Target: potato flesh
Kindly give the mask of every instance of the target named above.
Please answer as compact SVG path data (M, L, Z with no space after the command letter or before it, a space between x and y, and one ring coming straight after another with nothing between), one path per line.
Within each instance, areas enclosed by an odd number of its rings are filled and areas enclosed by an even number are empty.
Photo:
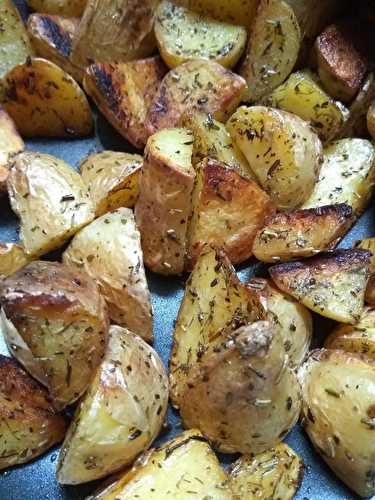
M370 238L357 242L355 246L360 249L369 250L372 254L370 261L369 272L370 270L370 278L367 284L365 298L365 302L373 306L375 305L375 238Z
M20 245L12 243L0 243L0 280L5 278L9 276L23 267L29 262L29 259Z
M24 150L24 143L17 131L13 121L4 109L0 108L0 192L6 190L6 182L8 175L10 163L13 157L18 153Z
M63 16L70 17L77 16L81 16L86 6L87 0L26 0L29 7L38 12Z
M63 262L83 270L97 282L101 293L107 303L109 316L113 323L126 327L147 341L151 342L153 338L152 327L152 311L149 291L143 263L140 235L136 227L133 212L126 208L121 208L100 217L84 228L75 236L63 255Z
M113 325L110 329L108 346L104 359L98 369L88 392L82 401L76 413L61 450L57 470L57 479L62 484L79 484L103 477L132 463L137 456L148 448L161 429L168 403L168 379L162 362L155 351L131 331Z
M249 28L256 14L258 4L258 0L232 0L229 4L227 0L176 0L176 4L184 6L202 15L212 17L217 20L239 25L242 25Z

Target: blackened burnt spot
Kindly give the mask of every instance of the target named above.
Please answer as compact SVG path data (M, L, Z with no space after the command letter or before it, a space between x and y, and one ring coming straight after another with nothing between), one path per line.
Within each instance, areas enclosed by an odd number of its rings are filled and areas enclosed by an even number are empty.
M51 19L46 16L41 16L41 20L42 28L44 32L46 38L50 41L63 56L67 57L70 55L72 46L71 39L68 33L66 32Z
M91 66L90 71L93 76L95 80L96 85L103 96L104 96L109 107L115 114L118 109L118 98L116 90L113 84L112 76L110 71L106 71L105 65L101 64L98 64Z

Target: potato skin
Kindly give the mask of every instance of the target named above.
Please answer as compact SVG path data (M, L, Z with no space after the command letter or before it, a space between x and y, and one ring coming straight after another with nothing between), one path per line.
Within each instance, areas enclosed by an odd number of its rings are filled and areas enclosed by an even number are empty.
M107 304L109 317L112 322L120 326L124 326L151 343L153 338L152 325L152 311L150 295L144 269L140 235L136 225L132 210L125 208L121 208L100 217L81 230L73 239L63 255L63 263L82 269L97 282L101 293Z
M83 14L87 1L88 0L26 0L29 7L38 12L57 15L62 16L70 17L75 16L80 16Z
M258 0L232 0L229 4L227 0L176 0L176 5L183 5L193 11L205 16L208 16L221 21L244 26L249 29L256 14L258 4Z
M96 367L100 362L105 350L108 326L108 320L105 304L94 281L84 273L59 263L34 261L0 283L0 303L2 307L1 321L6 341L10 351L32 376L47 387L57 409L61 409L77 400L85 391Z
M373 102L369 108L367 114L366 121L367 119L367 127L368 131L373 139L375 138L375 101L373 101Z
M18 153L24 150L24 143L17 130L13 121L3 108L0 107L0 193L6 191L7 187L6 182L9 172L9 168L11 165L13 157Z
M303 406L303 420L305 429L317 451L340 479L350 488L363 497L372 496L375 492L374 469L374 442L373 438L374 418L375 363L361 356L340 351L322 349L311 353L307 361L299 370L298 377L302 388Z
M367 284L366 292L365 297L365 301L372 306L375 306L375 238L369 238L356 242L355 247L360 249L369 250L372 254L370 261L369 271L370 273L370 278Z
M23 267L29 262L29 259L25 253L24 249L20 245L12 243L0 243L0 280L1 280L9 276Z
M148 448L161 430L168 404L168 378L162 362L155 351L131 331L113 325L109 332L109 341L105 356L97 371L89 389L77 410L61 450L57 467L57 479L62 484L80 484L108 475L132 463L137 456Z
M56 414L46 391L31 378L22 369L13 359L0 355L0 469L28 462L40 455L64 438L66 426L64 418Z

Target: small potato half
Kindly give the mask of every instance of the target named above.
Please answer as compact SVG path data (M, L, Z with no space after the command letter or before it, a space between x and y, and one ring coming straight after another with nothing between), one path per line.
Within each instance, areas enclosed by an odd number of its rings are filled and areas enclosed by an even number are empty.
M57 479L62 484L79 484L100 478L116 471L132 463L137 456L148 448L161 430L168 404L168 378L164 367L157 353L140 338L128 330L113 325L109 332L109 341L105 356L88 390L76 412L61 450L57 467Z
M59 263L34 261L1 282L0 286L1 324L9 350L33 377L47 387L57 409L61 409L77 400L85 391L96 368L104 355L108 326L108 318L104 301L95 282L87 275L75 269Z
M29 263L29 259L24 250L20 245L12 243L0 243L0 280L5 278L9 276L23 267Z
M77 16L81 16L86 6L87 0L27 0L27 4L28 4L30 8L37 12L52 14L69 17Z
M369 270L370 272L370 278L367 284L366 292L365 297L365 301L372 306L375 306L375 238L368 238L370 239L365 239L357 242L355 246L357 248L368 250L372 253Z
M24 150L24 143L17 130L13 121L3 108L0 107L0 193L7 189L6 183L9 173L9 167L14 156L18 153Z

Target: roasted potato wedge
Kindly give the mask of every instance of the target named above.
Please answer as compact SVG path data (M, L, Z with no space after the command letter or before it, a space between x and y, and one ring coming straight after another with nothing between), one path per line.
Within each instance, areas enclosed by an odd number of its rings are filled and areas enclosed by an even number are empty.
M67 17L81 16L83 14L87 1L88 0L27 0L27 4L35 11L48 14L54 14Z
M130 331L113 325L109 332L109 340L105 356L86 394L77 410L62 447L57 468L57 480L63 484L79 484L103 477L132 463L137 456L148 448L161 430L168 404L168 379L164 366L157 353L141 339Z
M323 350L313 351L305 364L300 368L298 376L302 387L303 405L303 420L305 429L317 451L340 479L350 488L363 497L371 496L375 493L374 464L375 443L373 438L374 422L375 363L371 360L352 354L341 351Z
M351 207L355 216L359 216L364 211L368 204L372 195L375 178L375 148L369 141L361 139L351 138L330 143L324 150L324 162L322 166L318 180L309 199L302 206L303 209L321 207L327 205L345 203Z
M8 178L8 190L12 209L20 218L21 228L20 237L27 255L35 257L46 253L60 246L74 234L94 218L94 210L86 188L79 174L69 167L65 162L47 154L30 152L23 152L17 156Z
M322 161L322 146L318 137L311 129L309 124L297 116L287 112L261 106L246 107L242 106L235 112L227 123L227 127L233 140L244 154L260 184L270 196L279 210L291 210L296 208L306 201L312 192L319 173Z
M241 325L250 323L266 317L265 310L257 295L240 282L227 256L218 250L210 249L205 249L201 254L186 285L184 297L180 307L174 332L173 346L170 363L170 374L171 396L173 404L178 408L190 373L210 345L215 345L225 338L225 332L229 329L234 330Z
M1 323L9 350L31 375L48 388L56 408L60 409L77 400L85 391L97 366L100 362L105 350L108 326L107 312L104 301L94 280L82 272L59 263L34 261L0 283Z
M308 70L303 70L291 74L287 81L275 89L264 101L266 105L287 111L295 114L310 123L323 142L326 142L334 138L342 128L350 112L342 105L336 102L320 87L314 74Z
M27 27L28 33L32 44L38 56L49 60L60 67L74 78L78 82L82 81L84 71L83 68L76 65L71 62L69 57L72 49L72 41L80 23L78 18L69 18L46 14L33 14L28 17Z
M260 301L264 304L269 316L273 321L278 331L282 338L285 351L288 356L289 365L293 368L298 367L305 358L309 350L313 333L313 325L312 316L309 310L290 296L283 293L273 285L270 280L259 278L254 278L249 281L248 286L255 293L259 296Z
M48 397L47 391L43 389L30 377L24 371L15 361L0 354L0 469L28 462L40 455L57 443L63 440L66 427L64 419L56 413Z
M4 94L3 106L14 121L20 134L25 137L66 137L70 138L87 136L92 132L93 122L90 106L84 93L74 79L54 63L39 57L17 66L7 73L4 79Z
M364 56L357 50L353 41L350 27L343 24L332 24L325 29L318 37L314 46L319 76L323 86L332 97L343 102L350 102L356 95L359 91L367 70L367 62Z
M113 323L126 327L147 341L151 342L153 338L152 326L152 311L149 291L143 263L140 235L136 226L132 210L125 208L121 208L100 217L84 228L75 236L63 255L63 262L68 265L83 269L86 273L98 283L100 291L108 306L108 314Z
M8 177L10 164L13 157L24 149L24 143L17 131L14 122L6 112L0 106L0 192L7 190L6 181Z
M232 0L229 4L227 0L175 0L175 3L179 5L183 5L204 16L208 16L218 20L238 25L242 25L249 28L255 16L259 0Z
M362 249L369 250L372 254L370 261L369 272L370 270L370 278L367 284L366 292L365 296L365 300L369 305L375 306L375 238L369 238L356 243L356 247Z
M131 470L127 472L116 482L92 497L92 500L131 500L135 498L157 500L164 498L176 499L195 498L199 499L210 498L217 500L232 500L232 494L227 479L227 475L220 465L216 456L200 432L194 429L186 431L164 444L161 448L151 451L140 457Z
M156 45L153 30L155 12L160 0L147 0L139 1L125 0L120 2L111 0L87 0L87 4L80 23L79 29L74 41L71 59L75 64L86 66L96 61L101 62L124 62L149 56L154 50Z
M170 71L164 78L155 97L150 106L146 120L146 127L150 136L163 128L175 127L185 112L197 112L210 113L216 119L220 121L226 121L242 100L246 87L246 83L244 79L212 61L198 60L191 60Z
M350 228L354 221L351 206L344 204L333 205L296 211L288 213L279 213L268 218L262 228L257 233L253 245L252 251L257 259L264 262L273 263L280 261L285 262L299 258L310 257L322 252L333 249Z
M369 268L371 253L361 249L337 250L330 254L314 257L304 261L276 265L270 268L271 277L279 288L286 293L290 294L307 307L321 315L345 323L355 324L359 319L363 311L366 286L369 275Z
M367 127L368 131L373 139L375 139L375 100L371 105L368 110L366 120L367 118Z
M184 269L186 250L187 228L192 206L191 199L194 184L195 172L191 163L193 139L192 133L188 129L178 128L163 130L152 136L148 141L145 152L145 158L139 181L139 196L135 208L136 221L141 234L145 265L152 271L162 274L180 274Z
M1 280L9 276L28 264L29 259L24 250L20 245L12 243L0 243L0 280Z
M248 88L246 93L245 100L254 102L268 94L285 80L291 72L297 60L301 42L301 34L298 22L292 8L282 0L260 0L258 10L252 27L246 56L240 68L240 73L247 82Z
M341 4L340 0L324 0L324 2L316 2L316 0L286 0L286 3L291 6L296 16L301 29L302 34L307 42L308 44L310 40L314 41L318 34L320 34L334 16L339 13Z
M122 207L133 207L138 196L138 179L143 162L143 158L139 155L125 153L112 151L104 151L90 155L80 163L80 168L81 177L86 186L95 208L95 215L100 216L115 209Z
M143 148L147 142L148 134L145 128L145 122L148 110L167 71L166 67L159 56L126 63L97 63L88 67L84 78L84 88L97 105L99 109L116 130L137 148Z
M273 499L292 500L299 488L303 479L304 469L304 465L302 460L290 447L282 443L263 453L254 456L250 455L244 456L240 458L231 466L229 474L230 479L229 483L234 495L234 500L255 498L260 500Z
M155 24L155 36L161 56L168 66L172 68L193 59L205 59L217 62L227 68L232 68L236 65L246 46L247 32L244 27L221 22L215 20L174 4L167 0L163 0L157 9Z
M238 172L215 160L208 158L200 164L197 170L195 186L193 193L193 210L188 229L188 255L187 268L191 270L203 248L207 245L222 247L233 264L238 264L249 258L252 254L252 245L257 232L264 224L267 217L274 213L274 206L269 197L253 180L242 177Z

